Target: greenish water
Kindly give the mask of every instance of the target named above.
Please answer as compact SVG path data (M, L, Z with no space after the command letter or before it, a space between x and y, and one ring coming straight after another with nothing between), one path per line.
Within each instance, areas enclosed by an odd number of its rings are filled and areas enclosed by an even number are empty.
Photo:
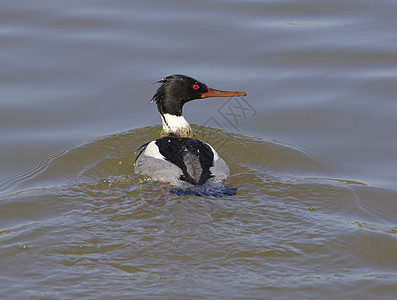
M144 142L158 136L160 126L154 126L104 137L71 149L41 163L27 173L8 183L9 190L18 190L1 197L0 219L2 227L1 236L4 246L2 250L3 274L2 292L11 295L17 287L21 297L78 298L97 294L103 297L139 298L156 297L213 297L232 298L237 294L241 297L257 298L282 296L288 298L301 293L346 297L357 295L350 287L355 286L369 295L386 295L396 291L395 278L397 242L395 238L396 192L349 180L330 163L302 150L283 144L207 128L203 132L196 126L197 135L206 136L206 132L211 131L213 140L227 138L227 142L217 150L231 166L232 175L228 181L229 185L238 187L238 195L221 198L174 195L132 174L133 152Z

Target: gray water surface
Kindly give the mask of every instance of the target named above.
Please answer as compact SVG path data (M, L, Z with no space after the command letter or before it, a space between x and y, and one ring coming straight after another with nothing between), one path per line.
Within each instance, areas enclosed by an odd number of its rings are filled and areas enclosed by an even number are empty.
M394 299L397 292L396 188L397 170L397 71L396 4L392 1L134 1L6 1L1 2L0 20L0 289L7 299L121 298L126 299L160 298L341 299ZM133 164L138 146L159 136L160 117L150 100L158 86L155 81L174 73L187 74L217 89L246 91L247 97L230 99L214 98L188 103L184 108L185 117L194 127L197 137L210 143L230 166L232 174L227 183L238 188L237 196L221 198L170 195L164 188L133 175Z

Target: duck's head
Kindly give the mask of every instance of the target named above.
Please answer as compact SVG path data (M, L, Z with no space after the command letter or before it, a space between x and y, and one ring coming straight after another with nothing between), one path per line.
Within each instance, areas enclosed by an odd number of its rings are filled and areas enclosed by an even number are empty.
M179 75L171 75L162 79L157 83L162 83L151 100L156 102L157 106L162 118L163 124L163 129L162 136L171 134L174 135L184 136L183 133L179 133L176 131L184 132L180 130L187 127L191 133L190 126L182 116L182 109L184 104L192 100L213 97L227 97L246 96L246 92L223 91L210 88L205 84L197 80L187 76L178 74ZM189 136L189 133L184 135Z
M182 108L184 104L192 100L213 97L223 97L246 96L246 92L234 92L222 91L210 88L205 84L197 80L187 76L177 74L179 75L171 75L162 79L157 82L162 84L158 89L151 101L156 101L160 114L170 114L176 116L182 116Z

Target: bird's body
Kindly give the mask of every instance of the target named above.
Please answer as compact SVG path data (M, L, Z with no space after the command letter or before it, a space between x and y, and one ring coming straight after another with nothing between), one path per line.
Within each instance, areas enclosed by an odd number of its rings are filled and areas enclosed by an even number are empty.
M236 189L223 186L222 182L230 175L230 170L226 163L210 145L194 138L193 132L189 124L182 115L182 107L186 102L196 99L212 97L246 96L244 92L226 92L210 89L204 84L192 78L182 75L172 75L161 80L162 85L157 91L153 99L157 104L161 116L163 129L159 139L144 144L135 162L135 173L147 176L156 181L171 183L180 193L206 194L203 190L211 190L214 186L218 191L215 195L221 196L235 193Z
M146 175L157 181L164 182L168 182L177 187L190 187L193 185L203 185L209 180L214 183L221 182L226 179L230 172L229 168L225 162L210 145L196 139L181 137L167 136L148 143L144 147L137 158L135 165L135 173Z

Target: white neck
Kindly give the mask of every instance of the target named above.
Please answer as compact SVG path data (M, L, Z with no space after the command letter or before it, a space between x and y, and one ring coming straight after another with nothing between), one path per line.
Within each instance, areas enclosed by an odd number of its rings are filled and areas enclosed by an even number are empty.
M182 129L189 128L190 128L190 126L183 116L177 116L169 114L165 113L167 114L161 115L163 130L163 131L167 133L174 133Z

